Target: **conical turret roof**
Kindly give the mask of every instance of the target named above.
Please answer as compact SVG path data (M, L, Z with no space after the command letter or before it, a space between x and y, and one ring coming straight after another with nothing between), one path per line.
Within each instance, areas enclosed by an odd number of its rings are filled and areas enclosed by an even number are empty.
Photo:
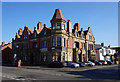
M60 9L56 9L53 17L51 21L55 20L56 19L61 19L65 20L65 19Z

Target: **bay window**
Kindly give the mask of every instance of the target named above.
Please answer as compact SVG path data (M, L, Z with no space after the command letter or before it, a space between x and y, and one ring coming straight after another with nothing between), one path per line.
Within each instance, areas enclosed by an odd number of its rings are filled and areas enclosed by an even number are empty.
M52 46L55 47L55 38L52 38Z
M61 46L61 38L59 36L57 39L57 46Z
M65 47L65 38L62 38L62 46Z

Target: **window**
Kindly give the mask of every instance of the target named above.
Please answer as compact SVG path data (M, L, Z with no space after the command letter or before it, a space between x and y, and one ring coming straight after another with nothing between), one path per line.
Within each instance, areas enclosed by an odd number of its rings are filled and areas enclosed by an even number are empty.
M46 35L46 29L44 32L44 35Z
M55 24L53 24L53 29L55 29Z
M16 44L16 48L19 48L18 44L17 46Z
M84 38L84 35L82 33L81 37Z
M27 35L25 35L24 34L23 39L27 39Z
M45 41L42 41L42 48L47 48L47 40L43 40Z
M63 52L63 61L65 61L65 52Z
M88 50L93 50L93 45L92 44L88 44Z
M84 49L85 49L85 43L81 42L81 48Z
M52 46L55 47L55 38L52 38Z
M92 36L90 34L89 36L89 40L92 40Z
M36 33L35 32L34 37L36 37Z
M65 29L65 24L62 24L62 29Z
M78 33L76 32L75 31L75 36L78 37Z
M45 39L44 41L43 45L44 43L43 47L46 48L47 46L47 41Z
M75 42L74 44L74 48L79 48L79 42Z
M60 29L60 25L61 27L60 23L57 23L57 29Z
M37 42L34 42L33 44L33 48L37 48Z
M74 48L76 48L76 43L74 43Z
M59 36L57 39L57 46L60 46L61 44L61 38Z
M65 38L62 38L62 46L65 47Z

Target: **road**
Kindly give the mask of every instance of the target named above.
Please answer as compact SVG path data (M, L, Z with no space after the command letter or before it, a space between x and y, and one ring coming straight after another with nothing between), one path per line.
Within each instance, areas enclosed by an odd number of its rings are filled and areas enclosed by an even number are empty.
M118 65L107 65L103 66L99 66L89 67L71 68L67 67L63 68L51 68L36 66L28 66L16 67L12 67L2 66L2 79L5 80L119 80L119 78L120 78L118 74L120 74L120 72L118 70Z

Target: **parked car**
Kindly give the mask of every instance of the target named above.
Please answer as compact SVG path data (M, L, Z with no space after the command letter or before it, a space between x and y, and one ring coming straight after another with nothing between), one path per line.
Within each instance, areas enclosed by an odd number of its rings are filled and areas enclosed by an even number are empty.
M86 66L85 63L81 62L76 62L78 63L80 67L85 67Z
M107 64L110 65L114 62L111 61L107 61Z
M86 64L84 65L89 66L94 66L96 64L90 61L88 61L84 63Z
M54 67L59 68L64 67L64 63L63 63L59 61L53 61L55 62L51 62L48 66L50 67Z
M102 65L107 65L107 61L103 60L99 60L100 63L101 61Z
M102 62L100 62L97 60L92 60L93 63L95 63L95 65L102 65Z
M72 61L66 61L67 66L70 67L75 68L79 67L79 64L71 62Z

